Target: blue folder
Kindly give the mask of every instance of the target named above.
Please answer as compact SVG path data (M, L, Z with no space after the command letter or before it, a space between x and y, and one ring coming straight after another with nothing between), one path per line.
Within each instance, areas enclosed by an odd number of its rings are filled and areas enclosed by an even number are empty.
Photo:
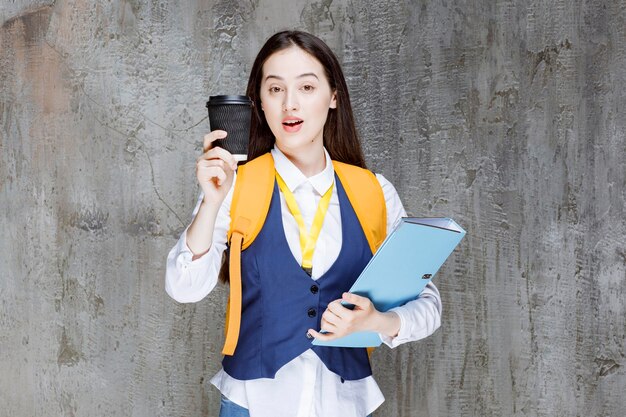
M424 288L434 277L436 273L462 239L466 233L456 222L448 218L402 218L395 230L388 236L348 292L367 297L372 301L377 310L386 311L417 298ZM377 347L383 342L377 332L358 332L335 340L326 342L314 340L312 344L322 346L353 347Z

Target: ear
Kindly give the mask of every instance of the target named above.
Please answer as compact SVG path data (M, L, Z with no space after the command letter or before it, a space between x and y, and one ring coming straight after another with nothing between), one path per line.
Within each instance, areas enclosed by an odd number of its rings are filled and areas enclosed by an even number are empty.
M329 107L331 109L336 109L337 107L337 102L336 91L333 91L330 104Z

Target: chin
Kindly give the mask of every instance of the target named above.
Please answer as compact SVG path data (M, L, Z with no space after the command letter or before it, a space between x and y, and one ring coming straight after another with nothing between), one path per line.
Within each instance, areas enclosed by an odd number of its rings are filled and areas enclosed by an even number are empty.
M306 139L301 137L295 138L286 138L279 141L277 139L276 144L283 149L296 151L300 149L304 150L308 150L310 147L315 146L318 141L316 140Z

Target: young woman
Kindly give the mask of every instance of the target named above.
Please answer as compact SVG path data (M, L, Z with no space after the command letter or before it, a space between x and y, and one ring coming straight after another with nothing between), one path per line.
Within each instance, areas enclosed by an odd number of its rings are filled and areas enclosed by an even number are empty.
M345 79L336 57L324 42L310 34L296 31L285 31L273 35L261 49L252 67L247 93L254 102L249 149L249 161L270 152L276 173L276 183L268 214L259 236L242 254L243 301L239 341L233 356L225 356L222 369L210 380L222 393L221 417L241 416L264 417L288 416L363 417L373 412L385 399L373 378L365 349L312 346L309 339L329 340L362 330L377 331L389 347L427 337L440 326L441 302L436 286L429 284L419 298L388 312L378 312L368 298L346 293L372 254L350 201L333 167L333 160L366 168L355 126ZM178 302L198 302L216 286L231 220L230 212L237 166L233 156L222 148L210 146L213 141L228 136L226 131L214 131L204 136L204 154L197 160L197 178L202 190L190 224L168 256L165 289ZM387 231L406 213L394 188L382 175L375 175L384 199ZM313 223L321 223L312 253L301 246L301 232L305 238ZM313 297L323 309L310 308L306 297ZM343 307L342 299L356 306L353 311Z

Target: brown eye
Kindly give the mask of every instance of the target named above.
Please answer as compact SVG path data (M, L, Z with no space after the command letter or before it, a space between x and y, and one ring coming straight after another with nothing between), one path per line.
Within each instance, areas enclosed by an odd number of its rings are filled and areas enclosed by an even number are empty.
M302 87L305 92L310 92L314 90L314 87L311 85L305 85Z

